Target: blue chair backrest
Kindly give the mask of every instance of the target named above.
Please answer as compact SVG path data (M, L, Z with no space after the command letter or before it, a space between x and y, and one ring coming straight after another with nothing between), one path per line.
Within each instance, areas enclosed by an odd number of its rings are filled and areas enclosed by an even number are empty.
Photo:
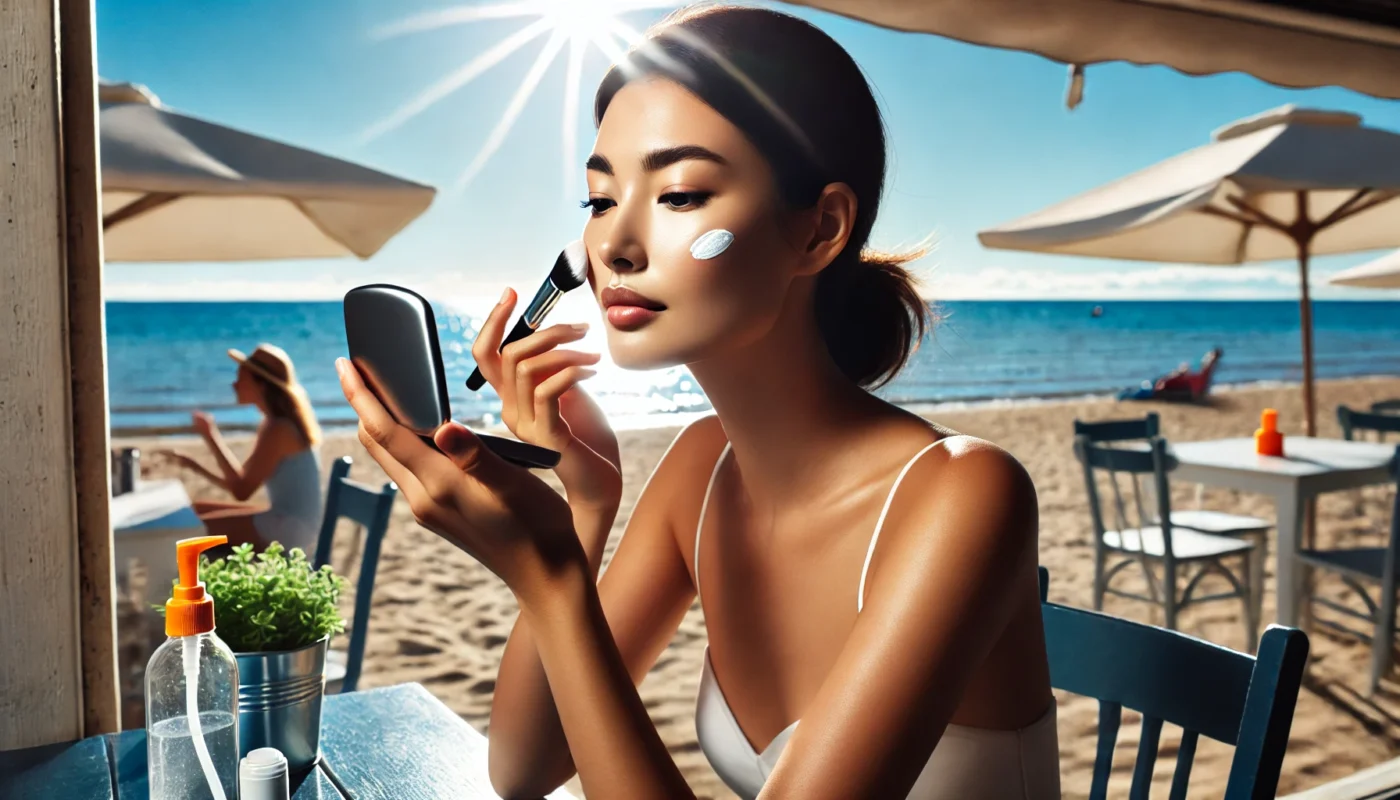
M1370 409L1371 413L1395 413L1400 412L1400 399L1392 399L1388 400L1380 401L1371 404Z
M1158 436L1160 432L1159 417L1156 412L1149 412L1144 418L1093 422L1074 421L1074 435L1085 435L1091 442L1105 442L1131 440L1147 440Z
M396 485L389 481L378 490L347 479L353 461L348 457L341 457L332 465L323 520L313 564L318 569L329 562L338 519L349 519L364 527L364 540L346 668L341 691L350 692L356 688L364 654L375 575L383 539L386 532L397 492Z
M1157 526L1161 528L1166 559L1173 560L1168 473L1178 465L1175 459L1168 451L1167 441L1159 436L1149 438L1147 450L1117 448L1092 442L1086 434L1080 433L1075 436L1074 451L1083 468L1089 506L1098 543L1108 529L1122 531ZM1101 497L1095 470L1105 475L1112 503ZM1126 475L1127 491L1120 485L1119 474ZM1131 537L1124 536L1120 541L1121 546L1128 547Z
M1387 413L1369 413L1355 410L1344 405L1337 407L1337 414L1344 438L1352 441L1355 432L1362 431L1370 431L1382 434L1389 432L1400 432L1400 415Z
M1105 799L1123 707L1142 713L1142 731L1129 797L1147 798L1163 721L1180 726L1183 732L1169 797L1185 798L1198 738L1202 734L1236 747L1224 798L1238 800L1274 797L1309 648L1307 635L1298 629L1271 625L1263 635L1256 658L1178 632L1046 601L1049 573L1040 566L1042 609L1053 687L1099 700L1099 738L1090 796L1091 800Z

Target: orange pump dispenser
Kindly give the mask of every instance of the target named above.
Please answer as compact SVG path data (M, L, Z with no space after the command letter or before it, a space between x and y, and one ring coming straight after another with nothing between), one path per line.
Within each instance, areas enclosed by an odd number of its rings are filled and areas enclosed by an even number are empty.
M179 581L165 607L165 630L169 637L184 637L214 631L214 600L206 594L204 584L198 580L198 562L200 553L212 547L227 543L227 536L197 537L179 540L176 544Z
M1280 457L1284 456L1283 447L1283 435L1277 428L1278 411L1271 408L1265 408L1261 416L1261 427L1255 432L1256 450L1260 455L1276 456Z

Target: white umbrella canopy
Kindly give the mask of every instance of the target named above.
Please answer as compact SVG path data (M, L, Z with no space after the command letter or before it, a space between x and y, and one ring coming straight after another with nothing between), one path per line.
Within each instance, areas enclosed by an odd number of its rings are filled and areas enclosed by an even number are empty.
M1400 250L1370 262L1346 270L1334 276L1329 280L1329 284L1369 288L1400 288Z
M1289 105L1234 123L1215 132L1210 143L1029 215L978 233L984 247L1136 260L1225 265L1296 257L1300 266L1304 388L1308 435L1315 433L1311 313L1307 276L1310 256L1400 247L1400 140L1400 133L1365 127L1355 114L1295 108Z
M902 30L932 33L970 43L1031 52L1065 63L1085 65L1109 61L1165 65L1194 76L1240 70L1277 85L1296 88L1336 85L1379 97L1400 99L1400 19L1391 0L1354 0L1344 3L1304 0L1282 3L1271 0L933 0L791 0L796 3Z
M355 256L366 259L429 207L436 193L433 188L352 163L168 110L143 86L104 83L99 87L104 253L107 261L227 261Z

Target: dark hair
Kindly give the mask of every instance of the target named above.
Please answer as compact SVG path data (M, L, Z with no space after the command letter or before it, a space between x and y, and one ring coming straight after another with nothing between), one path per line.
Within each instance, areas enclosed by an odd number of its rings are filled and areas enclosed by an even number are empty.
M815 309L819 329L832 358L846 376L865 388L877 388L898 374L934 320L905 265L925 253L889 254L864 249L879 208L886 161L885 131L879 108L862 71L845 50L821 30L793 16L764 9L733 6L702 6L680 10L648 31L646 38L604 76L595 98L595 123L600 123L615 94L630 81L653 75L677 82L738 127L772 165L781 197L794 208L811 208L827 184L847 183L857 197L857 214L847 246L817 278Z

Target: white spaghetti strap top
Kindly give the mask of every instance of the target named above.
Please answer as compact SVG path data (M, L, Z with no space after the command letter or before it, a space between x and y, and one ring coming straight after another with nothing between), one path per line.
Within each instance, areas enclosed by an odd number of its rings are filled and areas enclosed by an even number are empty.
M1054 702L1040 719L1021 730L999 731L949 724L907 798L911 800L1059 800L1060 786L1056 708ZM714 672L706 647L696 710L697 741L712 767L729 788L745 800L755 799L776 765L787 742L799 723L795 720L760 751L755 751L730 708ZM916 461L934 447L937 442L924 446L903 465L888 493L867 548L858 590L857 611L862 611L867 574L880 533L899 486ZM696 530L693 567L697 597L703 607L700 585L700 540L717 475L732 447L727 442L714 466L705 491Z

